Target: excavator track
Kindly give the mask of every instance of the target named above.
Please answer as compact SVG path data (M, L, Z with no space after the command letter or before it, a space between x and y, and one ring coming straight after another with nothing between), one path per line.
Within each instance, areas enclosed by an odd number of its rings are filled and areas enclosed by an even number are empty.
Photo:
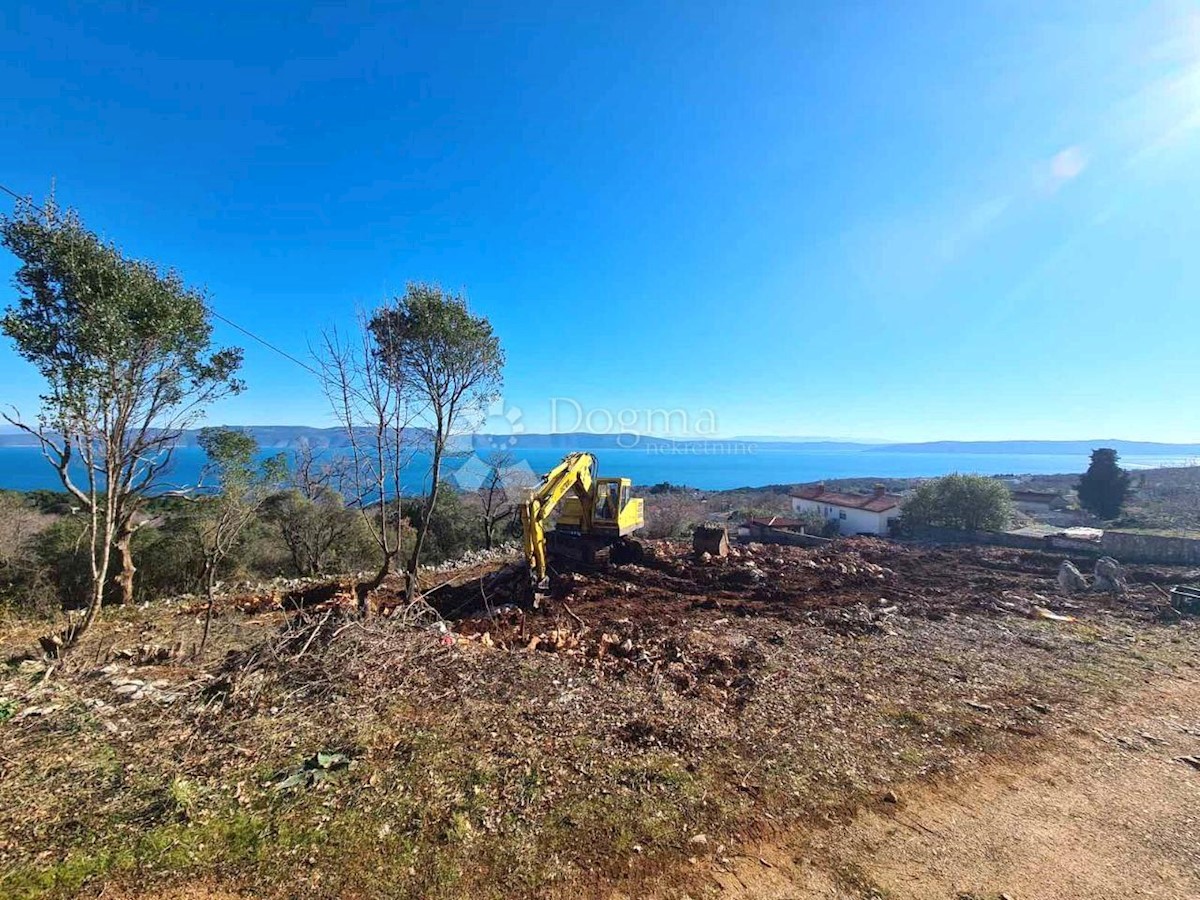
M566 560L590 566L608 563L615 565L638 564L644 559L644 547L639 541L626 537L616 538L600 535L589 535L555 530L547 533L547 548L551 557L561 560Z

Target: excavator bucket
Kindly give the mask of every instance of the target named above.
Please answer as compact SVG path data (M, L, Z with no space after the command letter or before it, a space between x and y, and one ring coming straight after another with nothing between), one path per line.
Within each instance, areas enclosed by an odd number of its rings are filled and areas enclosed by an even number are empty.
M693 532L693 550L698 555L706 552L715 557L728 557L730 547L727 530L724 525L705 524L696 527Z

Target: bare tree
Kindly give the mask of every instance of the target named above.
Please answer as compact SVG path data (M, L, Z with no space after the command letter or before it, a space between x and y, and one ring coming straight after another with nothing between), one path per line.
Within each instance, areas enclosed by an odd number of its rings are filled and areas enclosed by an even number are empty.
M372 577L355 581L354 590L359 615L369 614L369 595L384 582L402 545L402 472L406 461L405 430L409 421L409 409L401 381L385 372L385 357L364 313L359 313L354 334L342 334L334 327L323 332L321 347L313 355L320 370L322 387L337 420L347 437L351 463L343 481L349 503L358 509L378 549L378 565Z
M646 525L643 533L646 537L657 538L677 537L684 533L688 525L703 521L705 513L703 506L683 492L670 492L657 495L651 499L646 508Z
M331 490L341 493L342 487L350 473L349 460L341 456L327 456L315 450L307 440L303 440L292 455L289 471L289 485L307 499L314 500Z
M132 597L133 566L129 548L135 513L169 463L181 432L195 423L213 400L242 388L234 375L241 362L240 349L212 350L210 316L203 294L186 287L177 273L160 271L154 264L129 259L85 228L74 213L60 214L51 199L41 211L25 203L14 217L0 220L0 240L22 261L16 277L20 301L8 310L0 323L23 357L37 367L47 386L37 424L27 424L15 410L4 418L35 438L67 491L81 504L87 518L91 571L91 596L83 618L70 623L58 643L65 648L73 646L98 616L109 575L111 548L116 545L124 563L120 586L122 597Z
M196 655L203 655L209 635L219 569L240 540L245 529L255 517L287 470L282 454L272 458L256 470L254 458L258 450L257 441L247 432L224 428L205 428L198 439L208 458L201 479L211 478L215 483L213 492L205 492L202 483L195 498L197 505L196 528L203 560L203 578L207 601L202 637Z
M535 484L536 476L515 466L515 457L509 450L499 450L489 454L484 461L488 468L488 473L478 491L485 544L486 549L491 549L494 545L498 528L513 518L518 512L523 492Z

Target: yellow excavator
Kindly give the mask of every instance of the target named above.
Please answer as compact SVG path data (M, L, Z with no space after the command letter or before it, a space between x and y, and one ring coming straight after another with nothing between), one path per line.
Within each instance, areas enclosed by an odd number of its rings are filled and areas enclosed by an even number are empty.
M596 456L585 452L570 453L546 475L521 506L524 550L535 589L548 587L549 557L560 556L593 565L606 553L610 563L619 564L639 562L643 557L642 545L629 536L644 526L643 499L631 497L631 481L627 478L598 478ZM561 503L556 525L550 527L550 519Z

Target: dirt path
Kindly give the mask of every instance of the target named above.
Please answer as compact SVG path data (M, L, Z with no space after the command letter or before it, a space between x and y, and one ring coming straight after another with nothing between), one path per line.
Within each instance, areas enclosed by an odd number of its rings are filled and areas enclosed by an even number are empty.
M1105 715L1023 766L1001 762L979 773L900 791L897 803L882 803L851 821L788 847L774 845L757 848L712 874L723 898L887 898L891 900L998 900L1116 900L1121 897L1189 900L1200 895L1200 772L1176 758L1200 753L1200 679L1175 679L1161 682L1129 706Z

